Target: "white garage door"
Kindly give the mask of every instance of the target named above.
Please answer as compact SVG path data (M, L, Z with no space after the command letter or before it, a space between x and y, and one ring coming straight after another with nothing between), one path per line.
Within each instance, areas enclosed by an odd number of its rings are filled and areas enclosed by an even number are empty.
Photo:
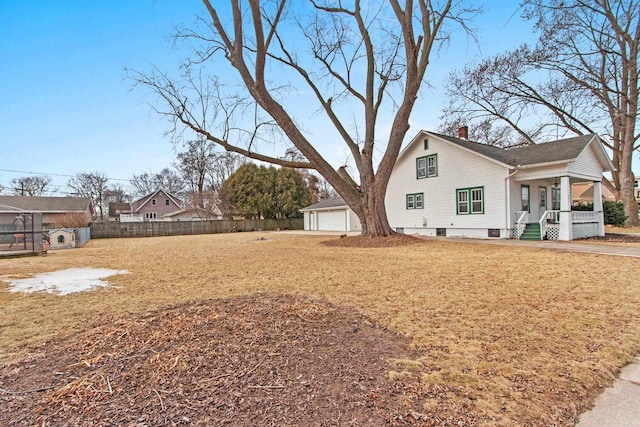
M321 211L317 213L317 229L325 231L346 231L346 210L337 210L335 211Z

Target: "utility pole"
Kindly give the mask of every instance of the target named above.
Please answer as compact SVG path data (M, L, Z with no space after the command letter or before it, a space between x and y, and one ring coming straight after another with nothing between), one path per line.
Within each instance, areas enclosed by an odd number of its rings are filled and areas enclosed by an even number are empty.
M25 197L25 193L24 182L20 182L21 186L20 188L15 188L15 191L19 191L21 192L21 196Z

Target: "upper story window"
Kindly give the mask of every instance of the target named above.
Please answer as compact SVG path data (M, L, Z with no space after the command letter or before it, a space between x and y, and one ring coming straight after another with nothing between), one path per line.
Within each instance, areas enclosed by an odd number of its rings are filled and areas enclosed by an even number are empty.
M156 213L154 212L149 212L145 213L145 218L148 219L156 219L157 217Z
M156 199L152 199L151 202L151 203L153 206L157 205L157 203Z
M165 205L168 206L170 205L170 203L169 199L166 199L165 201Z
M423 193L416 193L412 194L407 194L406 197L406 209L423 209L424 207L424 198Z
M420 179L429 177L433 177L437 176L438 172L437 167L437 154L421 157L416 159L416 171L417 179Z

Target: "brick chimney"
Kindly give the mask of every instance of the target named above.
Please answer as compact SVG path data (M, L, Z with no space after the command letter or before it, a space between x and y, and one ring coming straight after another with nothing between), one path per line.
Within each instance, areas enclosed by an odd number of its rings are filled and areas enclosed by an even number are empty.
M467 126L463 126L458 129L458 137L459 139L468 140L468 128Z

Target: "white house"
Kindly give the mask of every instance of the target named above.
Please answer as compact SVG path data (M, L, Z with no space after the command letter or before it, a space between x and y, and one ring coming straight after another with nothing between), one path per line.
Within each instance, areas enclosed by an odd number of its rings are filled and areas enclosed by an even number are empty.
M164 219L168 221L194 221L217 220L223 220L223 214L217 206L213 206L213 208L208 209L204 209L197 207L193 207L184 209L167 214L164 215Z
M613 167L597 135L588 135L507 150L466 140L466 128L461 128L459 139L426 131L420 131L400 154L390 177L385 204L390 225L397 231L412 234L452 236L483 238L489 237L564 240L596 235L604 235L602 200L602 186L603 172L613 171ZM594 211L571 211L572 199L571 184L586 181L594 186Z
M342 199L333 199L329 200L324 200L300 210L304 215L304 230L327 231L361 231L361 225L359 219L355 214Z

